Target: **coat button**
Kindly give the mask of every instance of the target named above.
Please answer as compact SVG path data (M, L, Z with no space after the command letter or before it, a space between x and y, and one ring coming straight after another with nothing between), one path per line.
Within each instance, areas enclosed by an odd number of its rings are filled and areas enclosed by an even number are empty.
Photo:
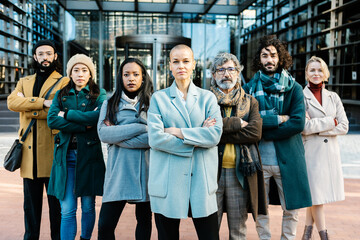
M90 143L92 142L87 142L88 145L92 144Z
M31 149L31 146L28 146L29 149Z
M66 107L63 109L66 111L69 109Z
M63 98L62 101L65 102L66 100L66 98Z
M328 139L324 139L324 143L327 143L328 141Z
M88 95L86 95L86 99L89 99L91 97Z
M37 112L34 112L33 115L36 116L37 114Z
M83 104L80 106L85 107L85 103L81 103Z
M191 176L193 176L193 173L191 173Z

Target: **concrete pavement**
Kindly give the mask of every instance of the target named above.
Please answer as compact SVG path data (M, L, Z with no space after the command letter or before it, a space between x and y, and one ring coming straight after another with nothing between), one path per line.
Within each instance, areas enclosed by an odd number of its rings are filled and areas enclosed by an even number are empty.
M352 133L345 136L340 136L339 140L341 151L345 181L345 190L346 200L341 202L332 203L325 206L327 226L331 239L344 240L360 239L360 142L360 133ZM22 206L23 202L22 181L18 171L11 173L2 168L2 162L5 155L16 137L16 133L1 133L0 138L0 240L19 240L23 238L24 227ZM119 221L116 231L116 238L125 240L135 239L134 234L136 222L133 205L127 205ZM270 206L270 225L272 233L272 239L279 239L281 230L281 221L282 211L280 206ZM197 239L195 231L191 219L181 220L180 233L180 239L185 240L190 240ZM41 228L41 240L49 240L50 236L46 196L44 195L44 201L43 218ZM248 232L248 239L258 239L253 221L250 214L247 222ZM299 215L298 234L296 239L300 239L303 231L305 218L305 209L301 209ZM226 217L224 216L220 232L221 239L228 239L228 235ZM101 197L97 197L96 201L97 221L101 203ZM152 239L157 239L157 233L154 221L153 222L153 228ZM80 211L78 211L78 234L77 239L79 238L80 222ZM97 226L95 225L92 239L96 239L97 233ZM316 233L314 240L320 239Z

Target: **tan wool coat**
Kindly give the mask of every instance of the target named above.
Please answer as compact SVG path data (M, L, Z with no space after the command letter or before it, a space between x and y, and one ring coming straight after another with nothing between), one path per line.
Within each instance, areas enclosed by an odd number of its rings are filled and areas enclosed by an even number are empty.
M313 205L318 205L343 200L345 199L344 190L344 184L341 164L339 144L337 140L337 135L343 135L347 133L349 123L340 98L335 92L331 92L322 88L322 106L317 100L308 87L305 87L304 92L306 110L311 118L306 120L305 126L302 134L305 151L305 155L308 175ZM338 120L338 124L336 127L334 119Z
M56 130L51 130L47 124L47 116L49 108L43 106L45 96L50 89L62 75L58 72L54 71L43 84L38 97L33 97L33 88L36 78L36 74L24 77L19 80L13 92L8 96L7 103L9 110L21 113L20 114L20 120L19 139L23 135L26 129L33 118L37 119L36 123L37 131L37 144L36 148L37 152L37 177L50 177L50 173L53 160L54 137L57 132ZM21 177L33 179L33 131L30 131L23 145L22 161L20 170ZM70 79L64 76L49 95L48 100L53 99L56 91L66 86ZM18 95L19 91L24 97Z

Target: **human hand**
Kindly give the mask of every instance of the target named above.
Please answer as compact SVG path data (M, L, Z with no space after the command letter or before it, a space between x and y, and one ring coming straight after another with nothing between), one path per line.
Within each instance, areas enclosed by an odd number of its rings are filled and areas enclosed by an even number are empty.
M184 137L180 129L181 128L171 127L170 128L166 128L165 127L164 132L175 136L181 139L184 139Z
M65 118L64 117L65 112L64 111L60 111L58 114L58 116Z
M281 123L281 124L284 123L290 119L291 118L287 115L280 115Z
M18 91L17 96L22 97L24 97L24 94L21 92L19 92Z
M44 100L43 106L44 105L46 107L50 107L52 103L52 100Z
M248 124L248 122L244 120L242 120L241 127L243 128L247 126Z
M203 123L202 127L210 127L215 125L216 124L216 120L215 118L211 119L211 117L208 117Z
M107 126L111 126L114 124L110 124L112 123L108 120L104 120L103 123Z

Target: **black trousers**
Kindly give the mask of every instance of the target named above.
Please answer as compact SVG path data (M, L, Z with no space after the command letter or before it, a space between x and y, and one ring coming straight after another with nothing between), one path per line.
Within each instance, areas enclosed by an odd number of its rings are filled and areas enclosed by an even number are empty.
M42 211L43 199L43 195L44 185L47 190L49 178L36 178L32 179L24 178L23 180L24 202L24 211L25 229L24 240L38 240L40 235L40 230ZM61 210L59 202L57 198L53 196L47 195L49 210L51 237L52 240L60 240L60 232L61 214Z
M218 219L217 212L216 212L206 217L200 218L192 218L197 234L199 240L219 240L219 236ZM158 232L158 240L179 240L179 231L180 219L168 218L160 214L155 213L155 219L156 225Z
M107 202L102 204L99 216L98 229L98 240L115 240L115 230L119 219L127 201L116 201L112 202ZM135 234L135 239L140 240L150 240L151 236L152 226L152 213L150 207L150 202L141 202L136 204L135 212L137 223Z

